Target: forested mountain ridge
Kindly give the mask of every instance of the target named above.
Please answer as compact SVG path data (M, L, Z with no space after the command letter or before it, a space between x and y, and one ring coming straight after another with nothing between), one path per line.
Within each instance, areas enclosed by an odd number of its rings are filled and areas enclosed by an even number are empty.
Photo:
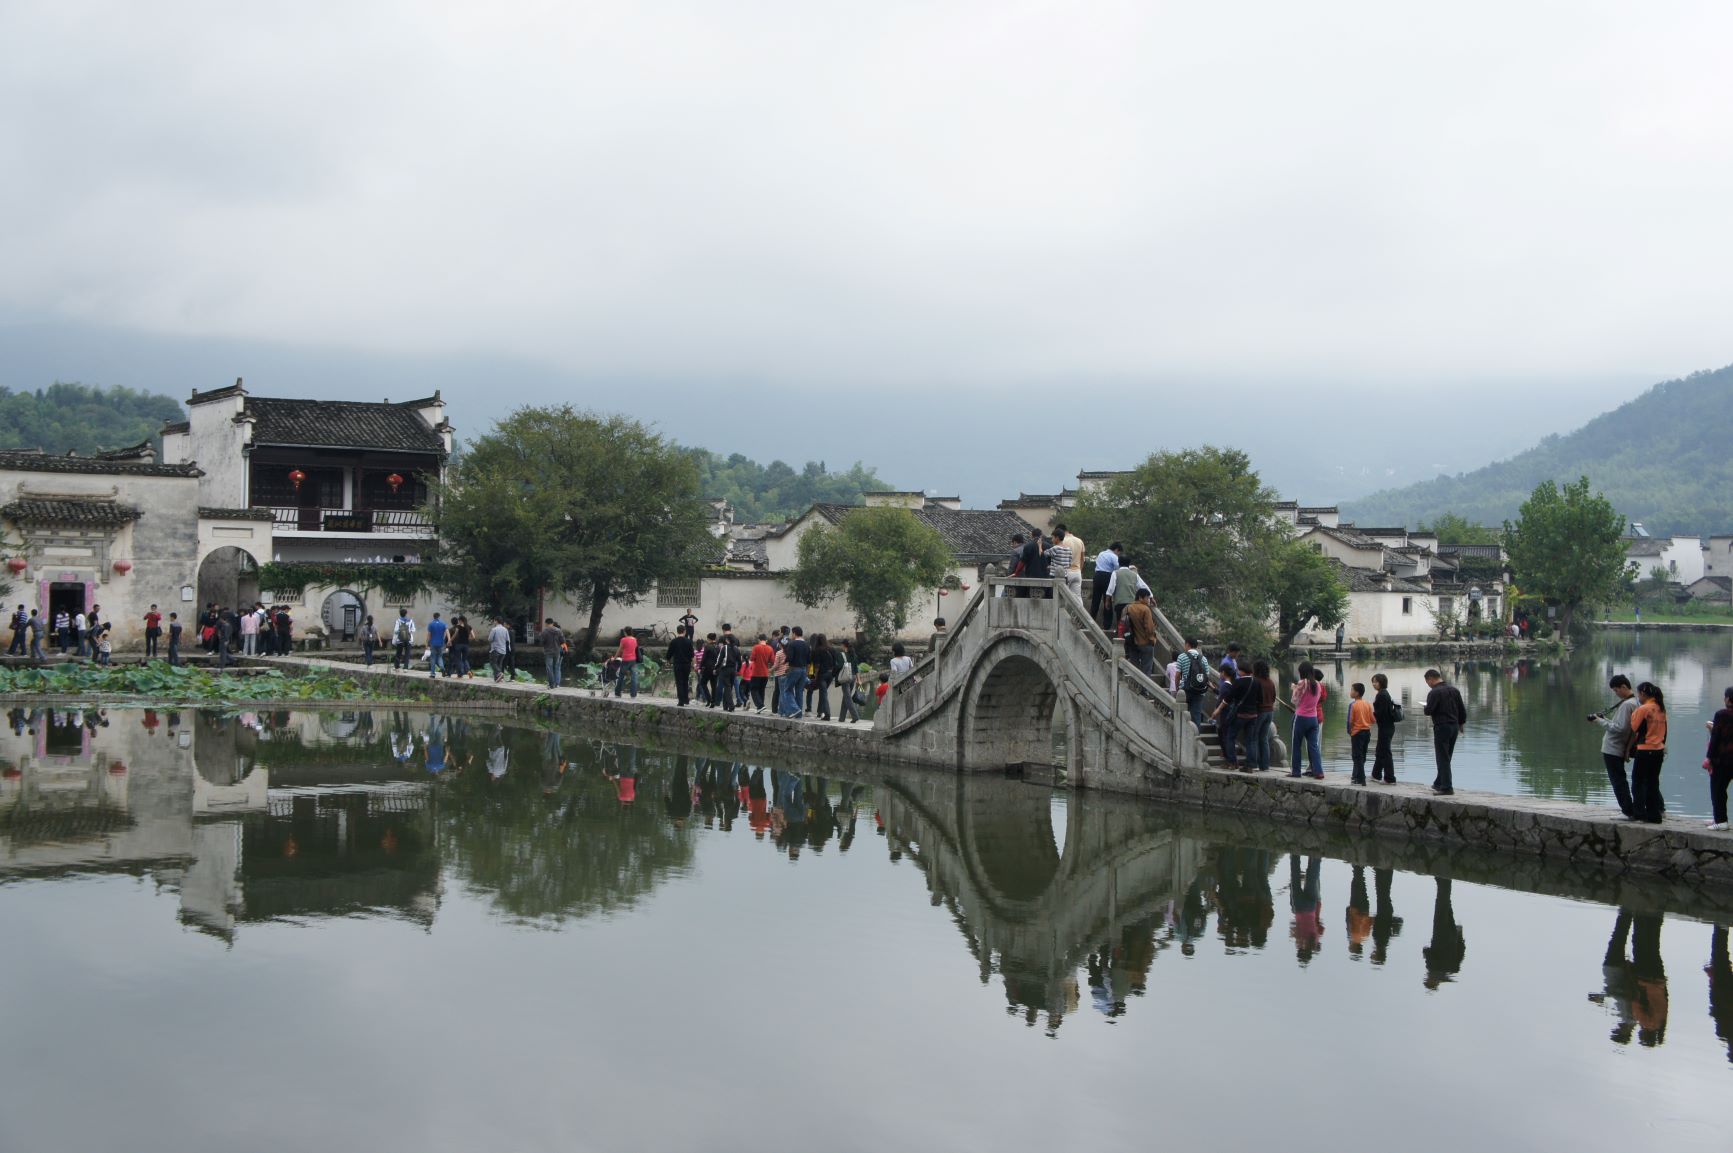
M688 448L700 471L700 490L706 498L727 500L733 507L736 523L768 522L791 518L816 503L860 504L864 492L891 488L858 461L846 472L830 472L823 462L808 461L799 472L781 460L763 466L739 453L725 457L704 448Z
M1548 436L1534 447L1508 459L1456 476L1442 476L1342 504L1342 517L1363 524L1417 524L1451 512L1477 523L1496 525L1513 518L1536 485L1549 478L1563 483L1584 475L1630 520L1641 522L1651 533L1733 533L1733 365L1654 385L1629 402L1567 434Z
M0 386L0 449L33 449L56 455L72 452L84 455L131 446L148 439L156 443L163 424L186 418L180 404L168 396L129 389L123 386L100 388L73 382L56 382L45 389L17 391Z

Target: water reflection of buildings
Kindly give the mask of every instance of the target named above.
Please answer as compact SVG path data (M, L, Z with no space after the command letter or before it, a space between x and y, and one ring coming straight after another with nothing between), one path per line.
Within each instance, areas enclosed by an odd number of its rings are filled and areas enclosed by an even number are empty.
M233 716L175 710L13 709L0 739L0 881L92 872L147 875L179 895L182 922L228 940L240 922L373 911L429 922L437 905L439 876L427 786L419 780L363 785L348 782L382 775L379 766L351 753L352 772L335 759L279 770L277 789L259 758L261 741L287 748L319 748L321 718L315 715Z

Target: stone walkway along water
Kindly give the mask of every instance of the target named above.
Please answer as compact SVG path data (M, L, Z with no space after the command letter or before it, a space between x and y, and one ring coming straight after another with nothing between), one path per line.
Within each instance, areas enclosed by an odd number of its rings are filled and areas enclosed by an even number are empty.
M1707 831L1700 818L1669 816L1662 825L1631 823L1610 809L1566 801L1459 790L1452 796L1435 796L1424 783L1354 786L1344 773L1331 773L1325 780L1293 779L1280 771L1252 774L1217 767L1201 760L1177 772L1145 772L1139 780L1070 781L1193 809L1234 812L1339 832L1463 845L1613 870L1648 873L1691 885L1733 886L1733 834ZM315 658L297 657L276 660L381 679L420 678L436 700L517 699L526 713L537 710L613 739L718 744L736 753L827 764L836 758L940 768L931 758L898 743L872 722L839 723L691 706L683 708L664 697L614 698L589 689L550 689L542 683L494 682L484 675L463 681Z

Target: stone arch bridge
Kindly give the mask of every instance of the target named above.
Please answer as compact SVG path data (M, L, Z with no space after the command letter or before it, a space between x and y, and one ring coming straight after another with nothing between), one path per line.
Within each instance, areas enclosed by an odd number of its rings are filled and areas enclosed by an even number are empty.
M966 770L1005 770L1008 766L1055 763L1055 742L1070 785L1107 787L1135 792L1209 766L1210 749L1178 700L1124 658L1121 642L1109 638L1063 581L988 578L951 626L943 643L897 682L874 721L886 756L897 761ZM1158 612L1157 662L1163 666L1183 644L1173 626Z

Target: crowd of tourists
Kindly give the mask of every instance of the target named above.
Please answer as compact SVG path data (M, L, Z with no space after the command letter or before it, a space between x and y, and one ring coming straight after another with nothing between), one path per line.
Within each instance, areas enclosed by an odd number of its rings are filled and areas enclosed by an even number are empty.
M788 626L755 635L749 645L727 624L698 638L696 618L689 613L681 619L665 654L675 682L677 707L696 706L732 712L740 708L790 718L813 717L821 721L860 721L860 708L868 704L867 688L861 684L862 664L853 641L844 637L833 642L822 632L808 638L801 626ZM879 673L872 691L880 702L888 692L892 679L914 665L901 642L893 646L890 669ZM624 666L612 677L616 697L628 673ZM837 707L833 717L831 691L837 690ZM604 671L604 687L609 683L609 674Z

